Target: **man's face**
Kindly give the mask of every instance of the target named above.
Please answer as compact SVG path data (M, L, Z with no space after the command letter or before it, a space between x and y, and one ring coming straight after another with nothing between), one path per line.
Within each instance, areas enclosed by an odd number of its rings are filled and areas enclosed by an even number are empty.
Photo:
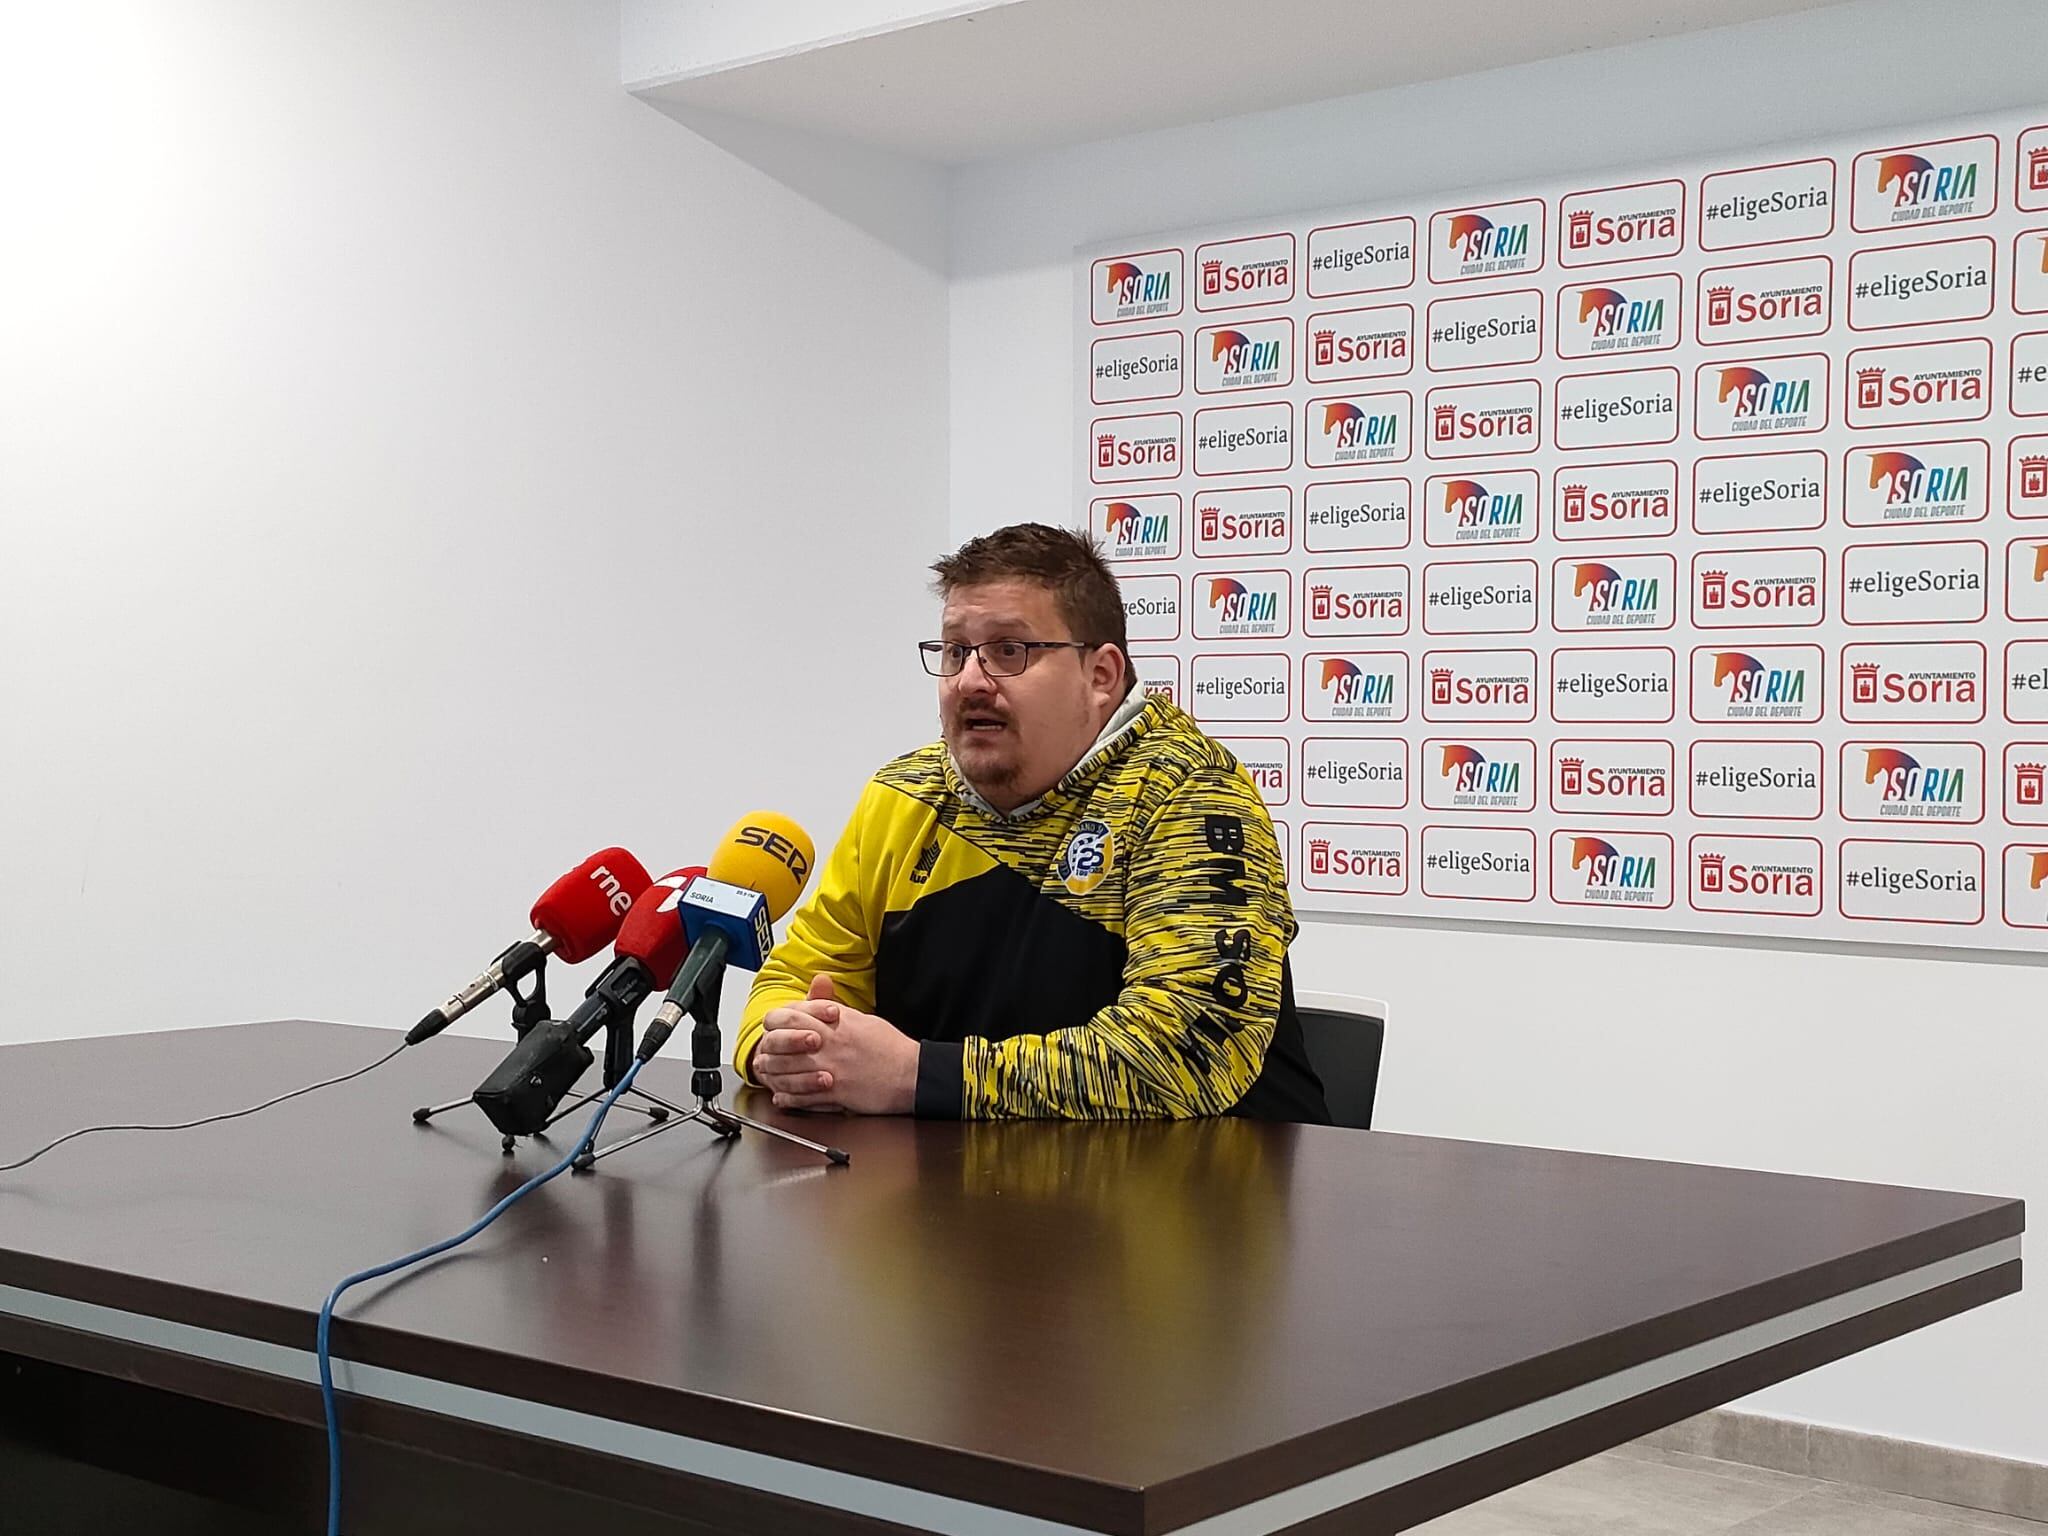
M1122 659L1113 646L1087 651L1070 649L1034 651L1021 674L990 677L976 656L970 656L959 674L938 679L942 736L967 782L998 810L1008 811L1047 792L1078 760L1099 734L1122 694ZM967 645L1000 639L1068 641L1084 638L1072 635L1050 590L1033 581L1005 580L956 589L945 599L940 638Z

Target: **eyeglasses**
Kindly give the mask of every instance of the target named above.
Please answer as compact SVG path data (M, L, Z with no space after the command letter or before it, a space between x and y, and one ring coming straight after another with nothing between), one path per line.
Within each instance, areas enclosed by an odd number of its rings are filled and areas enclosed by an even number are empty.
M1005 638L986 641L976 645L939 641L920 642L919 649L925 670L933 676L945 677L960 674L970 653L976 655L984 672L990 676L1006 677L1022 674L1035 651L1058 649L1091 650L1097 644L1086 642L1056 642Z

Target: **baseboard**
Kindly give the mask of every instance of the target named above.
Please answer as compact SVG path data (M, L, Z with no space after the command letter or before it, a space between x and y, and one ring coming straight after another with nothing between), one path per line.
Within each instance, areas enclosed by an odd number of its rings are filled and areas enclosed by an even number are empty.
M1642 1443L1655 1448L1751 1465L2038 1521L2048 1521L2048 1466L1976 1452L1727 1409L1714 1409L1643 1438Z

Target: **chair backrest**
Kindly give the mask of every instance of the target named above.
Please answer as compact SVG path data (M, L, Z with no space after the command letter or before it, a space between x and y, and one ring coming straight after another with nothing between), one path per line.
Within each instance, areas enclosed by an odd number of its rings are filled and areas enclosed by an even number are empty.
M1386 1005L1378 1000L1337 994L1302 992L1296 1000L1306 1053L1322 1082L1334 1125L1370 1130L1384 1042Z

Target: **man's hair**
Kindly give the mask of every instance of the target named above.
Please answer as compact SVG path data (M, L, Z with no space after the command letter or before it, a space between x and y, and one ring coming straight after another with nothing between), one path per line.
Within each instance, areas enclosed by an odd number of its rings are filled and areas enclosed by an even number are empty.
M1112 645L1125 657L1126 697L1136 683L1127 644L1126 616L1118 584L1095 540L1084 533L1040 523L1020 523L975 538L933 564L934 589L943 600L957 589L1006 580L1036 581L1052 593L1059 612L1075 639L1097 645Z

